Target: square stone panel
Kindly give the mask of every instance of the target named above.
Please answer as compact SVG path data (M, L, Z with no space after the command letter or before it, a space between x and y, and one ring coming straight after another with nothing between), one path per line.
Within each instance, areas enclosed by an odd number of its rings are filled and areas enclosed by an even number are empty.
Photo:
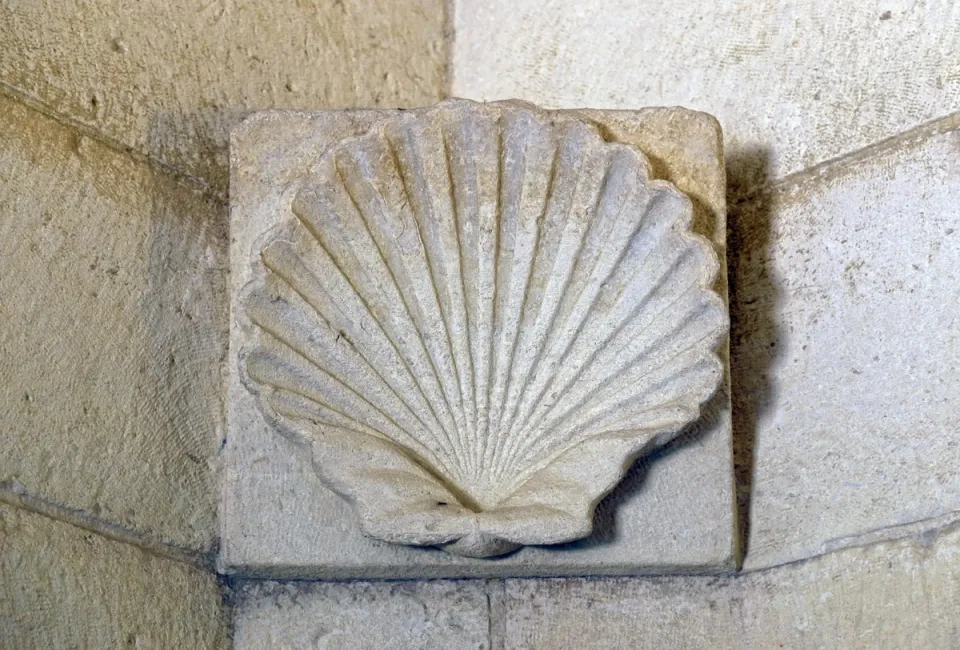
M320 483L308 456L268 427L248 390L240 383L237 353L243 343L243 333L232 318L226 385L227 438L221 508L222 568L227 573L258 577L395 578L607 575L713 572L729 571L735 564L735 530L729 388L729 370L717 395L704 406L702 418L671 444L638 462L626 478L598 507L593 535L581 541L552 547L527 547L501 558L479 560L455 556L438 549L399 546L364 537L348 504ZM292 217L290 205L304 177L327 147L344 138L362 134L391 111L359 110L311 112L273 111L256 114L233 131L231 143L230 198L231 212L231 310L235 313L237 294L251 280L251 261L269 228ZM558 118L579 117L596 123L608 139L634 144L650 158L655 176L670 181L693 199L696 231L713 241L722 264L716 290L726 299L725 236L725 181L720 127L711 116L678 108L651 108L633 111L558 110ZM728 368L726 348L720 354Z

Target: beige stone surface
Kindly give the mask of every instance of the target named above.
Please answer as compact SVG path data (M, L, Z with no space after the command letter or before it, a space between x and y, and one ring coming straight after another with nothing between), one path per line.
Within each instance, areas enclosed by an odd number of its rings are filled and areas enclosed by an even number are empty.
M960 528L928 531L914 538L862 548L852 548L812 560L738 577L713 578L695 577L632 579L508 580L503 594L493 598L491 608L501 619L493 624L493 646L508 650L730 649L745 650L817 650L824 649L926 650L960 648Z
M253 280L242 291L233 313L246 337L239 364L241 378L274 431L310 447L315 470L325 485L351 503L365 535L393 543L437 547L454 554L478 558L505 555L521 546L567 544L591 535L596 504L620 482L637 457L667 443L695 421L722 383L726 369L715 351L725 342L729 318L726 305L714 291L720 262L709 240L693 236L693 203L673 186L652 177L646 157L633 147L609 141L586 120L564 120L527 104L486 104L452 99L429 109L392 113L364 136L331 145L297 193L288 222L253 251Z
M268 108L337 108L361 106L409 106L434 102L442 95L445 84L446 48L444 44L445 2L441 0L341 0L326 2L231 0L150 0L128 4L111 0L12 0L0 4L0 82L51 110L102 133L111 140L169 164L224 191L228 181L226 147L229 128L250 110Z
M468 582L432 581L428 582L334 583L241 583L237 590L234 617L234 650L314 650L318 649L357 650L488 650L489 609L483 582Z
M597 10L571 0L544 3L495 1L456 4L453 93L481 100L516 96L546 105L616 107L675 103L714 113L724 126L730 191L738 197L759 181L779 178L848 153L849 161L827 165L745 205L731 222L735 425L742 451L741 478L752 476L752 510L747 568L757 568L822 553L863 537L882 537L884 529L960 511L956 403L957 399L957 245L957 135L942 135L919 147L911 140L951 126L953 119L916 126L957 110L960 87L960 5L951 1L867 3L802 0L798 2L636 3L616 0ZM889 144L857 154L849 153L893 136Z
M139 648L166 649L185 648L211 650L228 647L228 618L223 611L220 588L214 575L175 561L159 558L135 547L104 538L94 533L7 505L0 506L0 647L21 650L44 650L52 648Z
M590 538L554 550L532 547L493 561L456 558L437 550L405 548L362 537L350 507L321 484L309 462L291 443L270 430L238 376L235 353L231 353L228 387L228 434L221 508L222 568L230 573L275 577L427 577L713 571L729 569L734 561L734 529L728 394L723 388L706 410L710 415L669 448L640 464L599 508L596 531ZM285 219L303 176L330 142L365 131L378 114L369 111L312 113L267 112L250 119L232 136L231 279L234 295L250 281L253 256L269 227ZM684 110L585 113L603 125L610 137L632 142L652 157L655 173L671 180L694 199L697 231L711 239L721 253L725 250L725 204L719 133L714 119ZM231 345L236 352L243 342L242 331L234 320ZM726 288L722 274L717 289Z
M226 348L225 261L225 207L15 102L0 98L0 301L0 480L8 498L14 492L82 518L102 521L153 542L199 550L210 549L214 535L216 483L212 465L222 430L219 366Z
M960 119L952 118L826 168L804 181L783 185L733 211L731 268L735 413L743 444L754 446L750 531L745 567L751 569L792 561L848 545L863 535L882 536L882 529L960 512L960 409L960 202Z
M952 0L890 0L882 3L826 0L799 0L795 2L727 0L706 3L699 0L663 2L556 0L490 0L456 2L453 89L454 96L486 100L518 97L548 107L632 108L655 105L680 105L716 115L723 126L731 169L736 178L755 176L778 177L855 150L923 122L955 111L960 103L960 5Z

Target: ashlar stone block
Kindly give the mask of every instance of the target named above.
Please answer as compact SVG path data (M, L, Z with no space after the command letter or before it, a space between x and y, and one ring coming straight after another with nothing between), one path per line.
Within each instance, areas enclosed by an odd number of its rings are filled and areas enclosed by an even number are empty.
M491 593L491 608L494 618L492 646L509 650L655 650L679 648L710 648L818 650L822 648L866 648L888 650L919 650L960 647L960 625L956 614L960 607L960 528L955 524L871 546L847 549L802 562L732 577L680 576L638 579L507 580L502 594Z
M757 569L806 558L883 535L887 529L909 525L932 527L960 510L960 409L960 244L960 166L957 154L960 137L960 120L956 116L852 158L824 167L816 177L777 187L738 209L740 244L732 261L736 266L734 357L737 414L754 439L750 536L744 567Z
M947 73L960 67L960 7L951 0L888 0L881 4L824 0L724 0L708 3L692 0L656 3L613 0L586 6L582 0L555 0L547 12L539 0L492 0L455 3L455 42L453 48L453 94L478 100L514 97L557 108L588 105L611 109L650 105L681 105L711 113L721 121L727 138L728 170L742 186L782 177L851 152L957 110L960 100L960 77Z
M216 524L215 457L223 430L219 364L226 350L226 249L225 206L158 171L6 98L0 100L0 253L0 498L16 502L23 500L90 522L94 521L141 542L191 552L206 552L213 546Z
M260 650L266 648L336 648L340 650L365 650L371 648L386 650L483 650L488 649L489 605L483 582L476 581L445 581L386 583L353 582L349 583L297 582L284 583L254 581L238 585L235 596L233 647L237 650Z
M129 148L205 182L220 195L227 186L227 145L229 130L251 111L276 108L371 106L414 106L439 100L443 93L446 55L444 42L445 4L442 0L344 0L336 2L305 3L298 0L277 0L268 4L227 0L149 0L121 6L113 0L32 1L0 4L0 51L0 83L48 110L95 131L123 148Z
M198 648L217 650L230 648L228 620L217 578L209 571L150 553L132 545L113 541L90 531L5 504L0 505L0 644L5 648Z
M675 108L620 113L546 112L517 102L486 105L454 101L414 112L272 113L253 119L235 133L232 174L232 327L229 359L227 473L223 507L226 569L255 562L262 570L335 576L506 575L726 568L732 555L729 422L723 342L727 322L722 271L724 190L719 128L711 117ZM636 486L625 504L606 501L617 520L594 525L594 507L623 477L635 459L669 443L701 453L677 471L681 480L656 495ZM273 474L308 514L295 526L275 523L285 506L268 496ZM658 558L647 541L685 535L698 537L699 544ZM300 455L290 444L278 444L278 431L312 453L318 483L308 466L281 468L274 463ZM664 522L663 514L691 497L706 509L699 516ZM477 561L397 545L435 546ZM625 519L630 533L609 535ZM291 546L276 545L273 532Z

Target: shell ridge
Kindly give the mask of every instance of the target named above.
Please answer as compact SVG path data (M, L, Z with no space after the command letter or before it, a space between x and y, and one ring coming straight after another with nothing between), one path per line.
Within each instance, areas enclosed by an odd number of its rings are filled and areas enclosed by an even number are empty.
M493 308L493 336L495 340L485 436L492 440L492 452L490 458L485 460L484 466L490 469L497 467L498 451L502 443L502 439L495 427L498 420L503 392L504 376L509 369L508 360L504 357L509 353L515 328L512 304L515 300L516 280L514 276L518 269L518 241L521 237L520 211L525 189L524 182L529 166L533 137L530 133L531 128L523 129L516 113L508 113L502 127L504 148L500 152L503 169L501 176L499 216L500 235L498 242L496 299Z
M534 275L542 241L547 227L546 221L558 175L558 148L555 139L551 138L549 169L542 199L542 206L533 224L533 233L529 248L530 256L526 268L523 290L517 310L516 332L512 339L507 359L507 369L501 405L497 413L496 431L501 439L508 438L507 432L509 428L504 426L503 416L508 409L517 357L517 349L523 337L524 327L528 320L526 315L528 303L532 298L537 300L536 308L540 307L539 299L535 297ZM489 470L498 476L502 473L503 465L495 465Z
M426 274L423 283L410 283L416 286L429 285L428 296L420 298L418 290L413 289L413 298L422 308L424 304L439 317L435 319L440 325L452 368L447 367L446 358L437 348L443 344L438 342L428 348L433 367L439 378L445 403L452 416L456 431L448 432L457 450L457 457L463 471L468 471L471 464L467 457L465 445L465 431L463 393L459 371L440 290L436 262L432 257L441 246L437 244L435 229L438 225L430 203L419 196L417 191L411 191L411 183L406 170L410 166L410 173L415 176L414 171L420 171L420 176L424 175L422 162L419 158L416 146L406 146L408 133L401 133L403 146L398 146L384 130L382 138L398 176L403 194L410 208L420 239L421 257L426 266ZM450 399L458 399L460 408L454 409ZM409 165L405 164L400 151L410 158ZM432 316L424 314L424 320L435 320ZM451 383L456 383L456 390L452 390Z
M269 336L275 339L287 350L351 393L359 402L368 404L371 409L379 414L397 429L401 436L409 437L415 446L430 450L414 437L407 434L404 428L380 408L371 402L347 382L334 374L324 365L312 358L298 346L293 345L282 337L270 327L261 322L257 322L258 326ZM301 388L297 390L292 384L288 385L279 384L274 380L261 375L262 382L275 388L300 396L309 401L338 414L349 421L365 426L354 417L347 414L343 404L337 406L319 398L319 395L306 395ZM436 459L439 466L446 467L446 464L431 449L429 455ZM250 367L248 357L247 364L247 372L254 378L255 369ZM388 438L393 438L390 434L374 428L373 430ZM300 385L309 385L309 381L301 380ZM339 391L328 391L335 396Z
M468 123L471 127L469 134L465 123L463 127L465 151L462 162L469 171L464 177L469 179L474 190L474 231L464 230L470 237L463 253L470 261L475 283L468 283L469 324L471 335L476 410L475 421L475 432L479 442L475 450L477 467L482 466L487 458L490 441L486 433L488 414L492 349L493 310L496 300L497 278L497 256L499 252L499 224L497 217L500 209L502 132L500 122L485 115L471 117ZM489 172L490 168L497 170L492 179ZM471 224L471 220L463 219L464 226Z
M424 404L436 422L436 429L426 426L426 430L431 432L440 446L444 446L441 434L444 429L425 390L418 380L417 376L410 364L410 360L402 353L397 341L397 332L388 332L389 319L384 322L374 316L375 311L371 306L369 300L364 291L351 280L351 274L346 270L336 254L328 245L319 229L315 226L312 219L300 200L294 202L294 213L306 230L318 244L320 248L336 269L353 295L370 315L405 368L408 375L419 392ZM358 215L358 220L362 223L362 219L359 215L359 208L344 186L344 193ZM451 454L452 449L446 449L443 454ZM376 246L376 242L372 241L372 245ZM298 199L303 198L298 195Z
M267 398L273 405L273 409L278 415L293 421L308 421L312 425L326 427L334 427L376 437L382 437L379 433L365 425L361 425L355 429L351 428L358 423L342 412L333 407L318 403L302 394L280 388L272 388L272 393Z
M340 332L339 340L344 334L344 329L333 325L330 312L341 312L340 308L325 289L322 283L311 268L296 255L273 255L273 246L281 245L285 251L289 252L288 245L279 243L265 249L261 257L264 266L269 269L309 306L330 330ZM383 375L363 351L370 343L368 334L364 333L358 337L358 342L364 341L367 345L350 345L352 350L362 361L360 367L368 368L425 430L429 431L430 427L419 416L392 384ZM356 328L351 328L351 334L356 335ZM322 243L312 241L322 248ZM338 321L343 321L342 314ZM376 319L371 319L379 326Z
M441 123L439 127L439 135L444 154L444 161L448 191L444 194L449 198L453 228L454 243L456 252L456 275L459 282L459 311L458 318L462 324L460 330L465 338L463 345L465 349L460 352L463 358L463 364L458 366L458 371L461 375L461 400L468 407L465 416L467 424L468 446L475 449L477 445L475 388L473 384L474 372L472 354L473 350L466 290L463 251L461 240L461 221L459 217L459 207L456 195L456 184L454 180L454 164L452 159L450 143ZM479 472L479 464L474 454L466 454L475 472Z
M370 429L380 435L386 435L376 429L374 424L366 424L359 421L353 416L347 414L343 409L322 399L317 399L314 389L296 386L293 382L280 379L271 379L250 366L251 360L255 365L259 359L248 359L248 370L250 377L266 386L268 390L261 394L274 405L275 410L296 418L313 421L330 426L342 426L347 423L351 426ZM270 357L265 355L264 362L270 361Z
M362 434L366 436L399 444L384 433L357 421L335 406L321 403L301 393L280 388L272 387L270 395L263 395L262 398L268 401L273 411L279 416L293 422L301 421L322 429L335 428ZM418 457L430 459L433 454L428 448L423 446L414 438L411 445L402 445ZM287 427L280 427L290 430L294 439L302 439L302 434ZM433 466L444 468L442 462Z
M429 450L423 447L414 438L412 446L405 443L397 443L390 435L357 421L336 406L317 401L313 396L308 396L301 392L283 387L273 387L275 392L268 397L277 413L289 419L305 421L322 428L336 428L385 440L404 445L410 452L428 458Z
M609 245L618 232L617 221L624 221L619 217L635 191L632 187L616 203L616 208L612 211L606 211L607 217L604 222L610 226L600 235L602 239L597 248L598 252L593 258L587 281L582 286L570 314L575 320L568 322L566 344L557 357L557 372L552 372L534 401L536 406L515 428L515 433L512 437L513 444L508 461L512 467L519 449L530 444L526 433L535 428L542 415L537 415L545 406L543 397L555 384L557 378L561 373L570 352L585 333L584 325L599 297L604 285L617 268L629 244L630 238L626 236L615 257L606 253L614 246ZM604 213L601 206L606 204L604 198L609 199L610 184L604 182L604 189L600 191L596 215ZM613 165L604 177L605 181L612 175ZM596 270L604 260L601 273ZM535 418L534 423L530 425L530 418Z
M456 244L460 270L460 284L463 297L464 320L465 326L463 332L466 339L468 368L467 379L469 390L467 403L471 406L468 429L471 434L471 460L475 468L480 468L482 456L482 437L479 429L480 407L480 387L478 380L479 337L475 331L478 327L480 268L478 257L479 251L473 249L480 243L480 212L481 196L480 185L473 157L469 155L469 150L479 148L469 146L477 142L477 120L473 118L468 122L461 123L448 138L441 128L451 201L456 228ZM470 284L466 278L468 272L477 274L476 282ZM474 219L471 229L471 215ZM460 182L454 182L455 176Z
M501 220L497 219L497 223L492 225L491 232L494 236L492 247L493 260L491 266L492 277L489 307L489 323L486 363L484 368L485 380L483 384L485 397L483 409L478 409L482 426L479 430L483 440L482 466L490 466L495 444L491 444L489 432L489 408L491 400L492 383L489 379L493 373L494 353L494 338L493 334L496 324L496 306L498 302L500 255L501 250L500 235L502 227ZM502 200L504 169L504 145L503 122L502 117L496 120L497 140L497 148L496 152L498 171L494 195L495 203L493 214L497 218L502 212Z
M433 372L425 373L412 373L428 401L428 405L440 424L440 429L456 466L462 467L463 463L451 433L455 426L445 391L439 380L439 374L422 332L419 327L403 327L407 332L410 341L416 345L418 354ZM370 227L369 216L363 209L346 181L342 168L337 165L340 183L359 216L359 220L373 244L382 266L385 270L400 304L411 324L416 322L409 303L396 276L396 271L389 261L390 255L384 251ZM387 320L395 327L409 325L403 319L394 317ZM430 381L429 391L420 383L419 376ZM398 352L409 346L397 345Z
M695 411L710 399L715 392L700 384L716 384L715 380L722 372L719 358L690 360L681 358L692 354L692 349L688 349L678 356L668 360L657 367L649 385L651 391L660 394L667 392L675 395L671 401L652 409L645 405L638 409L637 404L642 397L636 396L621 397L624 391L615 391L610 399L623 406L620 410L610 410L598 413L594 419L584 423L583 427L596 426L606 428L614 426L613 421L618 428L631 428L630 423L640 417L648 417L651 410L656 411L669 406L687 411ZM697 389L698 395L684 400L679 389L675 386L683 374L688 384ZM688 364L681 369L675 367L683 363Z

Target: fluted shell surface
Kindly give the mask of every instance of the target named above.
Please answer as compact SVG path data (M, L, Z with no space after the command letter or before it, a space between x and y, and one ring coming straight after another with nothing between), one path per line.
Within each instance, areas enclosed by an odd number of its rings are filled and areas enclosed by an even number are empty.
M430 110L394 113L361 136L343 141L327 150L295 193L289 221L269 235L255 253L254 279L241 298L253 337L242 353L244 380L272 425L310 445L319 477L354 506L365 534L394 543L439 546L474 558L501 554L522 545L565 543L590 534L595 504L620 481L636 455L666 441L694 419L719 384L723 369L714 350L727 329L725 306L712 290L719 264L711 244L690 232L691 201L668 182L651 179L647 159L635 147L605 140L594 126L577 120L560 120L531 106L446 102Z

